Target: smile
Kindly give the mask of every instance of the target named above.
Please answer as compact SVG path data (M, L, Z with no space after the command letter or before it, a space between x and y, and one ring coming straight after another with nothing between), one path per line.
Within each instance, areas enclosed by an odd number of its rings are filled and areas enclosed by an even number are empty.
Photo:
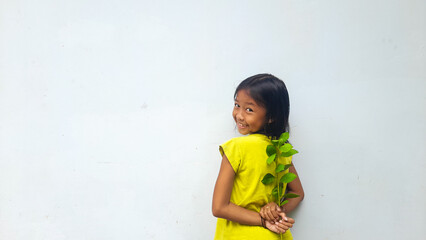
M238 127L241 129L243 129L247 127L247 125L243 125L242 123L237 123Z

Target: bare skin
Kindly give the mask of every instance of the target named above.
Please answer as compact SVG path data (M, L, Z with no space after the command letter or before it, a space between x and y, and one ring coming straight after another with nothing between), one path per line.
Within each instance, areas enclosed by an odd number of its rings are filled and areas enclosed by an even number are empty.
M212 209L213 215L219 218L223 218L231 221L246 225L261 226L262 224L260 214L257 212L243 208L230 202L231 195L235 173L225 154L223 157L218 178L217 179L214 191ZM287 217L284 212L280 212L277 216L281 217L282 221L265 221L265 224L268 229L276 233L283 233L294 225L294 219Z

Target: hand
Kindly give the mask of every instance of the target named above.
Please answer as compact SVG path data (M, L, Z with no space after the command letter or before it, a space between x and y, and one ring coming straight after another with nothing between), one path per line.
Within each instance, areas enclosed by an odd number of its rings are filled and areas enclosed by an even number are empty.
M280 234L285 233L288 229L292 227L294 222L295 222L294 219L287 217L286 217L285 213L281 212L278 216L282 219L274 223L271 221L265 220L265 225L269 230L278 234Z
M282 212L279 206L274 202L271 202L262 207L259 213L265 220L270 221L273 223L279 221L279 213Z

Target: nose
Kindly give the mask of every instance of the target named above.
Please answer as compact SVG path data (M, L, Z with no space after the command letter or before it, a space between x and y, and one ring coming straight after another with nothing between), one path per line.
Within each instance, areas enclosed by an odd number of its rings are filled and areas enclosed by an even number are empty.
M236 111L235 118L236 116L236 120L241 121L245 120L244 119L244 117L242 113L241 114L241 110L237 110L239 111Z

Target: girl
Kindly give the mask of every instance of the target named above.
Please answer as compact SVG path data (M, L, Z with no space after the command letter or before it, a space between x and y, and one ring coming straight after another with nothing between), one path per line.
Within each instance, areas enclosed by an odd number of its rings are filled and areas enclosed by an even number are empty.
M279 234L283 233L284 240L293 239L289 229L295 221L285 215L297 206L304 196L303 190L299 178L288 184L287 190L300 195L300 197L289 199L285 209L279 208L272 200L270 195L273 185L264 185L260 182L265 174L274 172L274 166L266 164L266 146L271 144L271 139L278 139L282 133L289 130L288 122L289 112L289 99L287 90L283 81L270 74L259 74L248 78L239 84L234 95L235 104L232 115L240 133L247 136L234 138L221 145L219 149L222 156L222 161L213 196L212 211L214 216L218 217L215 240L224 239L281 239ZM291 158L284 158L285 164L290 164ZM288 171L297 174L293 165Z

